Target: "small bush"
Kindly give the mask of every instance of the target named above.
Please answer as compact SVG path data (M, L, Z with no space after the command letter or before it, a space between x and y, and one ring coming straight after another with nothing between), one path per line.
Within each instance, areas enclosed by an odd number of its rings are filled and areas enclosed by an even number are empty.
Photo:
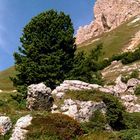
M19 93L15 94L17 95L11 95L11 98L17 102L18 104L18 108L21 109L25 109L26 107L26 97L24 96L25 94L24 95Z
M76 121L69 117L65 115L59 114L49 114L49 115L45 117L39 116L35 117L32 121L32 125L28 127L29 131L27 137L27 139L33 139L33 140L38 138L54 140L69 140L73 139L77 136L79 136L83 134L83 131L77 121Z
M125 83L127 83L130 78L130 75L126 74L121 76L121 81Z
M123 56L122 63L124 64L128 64L138 60L140 60L140 48L139 48L133 52L126 53L128 54L124 57Z
M134 72L133 70L131 74L128 74L122 75L121 80L122 82L127 83L129 79L133 78L137 78L138 80L139 76L139 71L138 70L134 70Z
M87 54L82 51L77 53L75 56L73 64L73 68L70 73L68 77L66 78L71 79L75 79L90 83L103 84L102 76L100 72L97 70L99 70L101 66L99 65L101 65L99 61L99 58L102 54L102 44L99 44L95 49L91 50L89 54Z
M140 85L138 85L135 90L134 93L136 95L140 95Z
M134 70L134 72L133 70L130 76L130 78L139 78L139 71L138 70Z
M105 115L103 113L102 114L100 110L95 110L97 111L94 111L90 119L89 118L89 122L82 123L83 131L84 129L86 133L93 131L101 131L105 130L105 127L107 123Z
M119 132L119 138L122 140L140 140L140 130L136 129L127 129L129 130L124 130Z
M115 130L121 130L126 128L124 120L124 117L125 109L121 102L115 97L111 95L104 94L103 97L103 102L106 104L107 108L106 116L108 124Z
M125 113L124 117L124 121L127 129L140 129L140 122L139 124L140 120L140 113Z
M4 106L5 104L6 103L2 100L0 100L0 106Z

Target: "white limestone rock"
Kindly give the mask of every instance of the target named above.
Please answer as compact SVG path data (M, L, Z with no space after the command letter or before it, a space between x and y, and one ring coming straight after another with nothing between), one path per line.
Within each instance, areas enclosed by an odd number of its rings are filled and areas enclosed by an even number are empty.
M11 129L12 125L10 118L6 116L0 116L0 135L4 135Z
M58 92L56 95L56 96L58 99L62 99L65 94L64 92Z
M88 87L92 89L97 89L101 88L101 86L97 84L89 84Z
M126 102L136 102L137 98L135 95L125 95L121 97L122 100Z
M121 75L116 79L115 83L117 84L114 86L114 92L116 93L120 93L118 94L123 93L127 90L127 85L121 81Z
M39 110L41 109L46 110L50 110L51 106L52 108L53 103L53 99L51 95L51 90L48 86L47 88L46 85L42 83L38 84L33 84L28 87L27 100L27 108L31 110Z
M61 106L61 109L62 113L74 118L75 119L81 122L88 121L94 111L98 109L103 111L104 112L105 112L105 108L106 108L105 104L103 102L99 102L85 101L77 101L79 100L74 101L71 99L67 99L63 102L65 103Z
M66 80L61 84L59 85L61 86L57 86L56 89L55 88L52 92L52 95L54 95L60 99L63 98L64 94L69 90L73 91L88 90L97 89L101 88L101 86L96 84L91 84L78 80Z
M124 106L125 106L127 111L131 113L136 112L140 112L140 105L139 104L135 104L132 102L123 102Z
M26 137L26 133L27 135L28 130L25 129L30 125L31 125L32 117L33 116L27 115L23 117L22 117L19 119L18 120L15 125L11 138L8 140L24 140Z
M130 87L134 87L138 85L139 83L140 85L140 81L138 79L134 78L130 79L129 79L127 83L127 86Z

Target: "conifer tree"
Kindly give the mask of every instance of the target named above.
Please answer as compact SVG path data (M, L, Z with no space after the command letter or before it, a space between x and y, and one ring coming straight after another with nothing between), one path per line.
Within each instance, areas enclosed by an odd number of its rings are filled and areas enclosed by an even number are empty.
M17 72L16 76L12 78L14 85L21 88L22 87L26 87L31 84L35 84L40 82L44 82L49 87L53 88L65 79L72 68L72 65L74 57L74 53L76 49L76 47L74 43L75 42L75 38L73 36L74 32L73 25L69 16L64 14L63 12L58 13L57 11L51 10L42 13L31 19L31 21L27 24L23 30L23 33L20 39L21 43L21 45L18 52L14 53L15 63L15 67Z

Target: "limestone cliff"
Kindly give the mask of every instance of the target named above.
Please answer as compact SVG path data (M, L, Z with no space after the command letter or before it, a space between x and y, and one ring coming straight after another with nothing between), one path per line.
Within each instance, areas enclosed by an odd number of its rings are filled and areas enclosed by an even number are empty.
M102 34L104 32L109 31L115 28L124 22L137 15L140 14L140 0L97 0L95 3L93 10L94 14L94 21L93 21L88 25L83 26L85 27L79 27L76 37L76 44L80 44L89 39L93 37L95 37Z

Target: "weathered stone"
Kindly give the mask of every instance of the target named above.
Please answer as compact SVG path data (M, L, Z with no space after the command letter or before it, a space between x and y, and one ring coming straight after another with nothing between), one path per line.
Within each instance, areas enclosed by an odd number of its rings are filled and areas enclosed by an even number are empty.
M134 87L138 85L139 83L140 85L140 81L138 79L132 78L133 79L129 79L127 83L127 86L130 87Z
M96 84L90 84L82 81L76 80L66 80L61 84L59 85L61 86L57 86L56 89L55 88L52 92L53 95L57 95L55 96L59 98L63 98L63 97L66 92L66 91L71 90L72 92L72 90L76 91L77 89L77 91L82 90L88 90L101 88L102 87Z
M105 107L106 108L104 103L102 102L98 102L86 101L88 102L84 101L77 101L79 100L74 101L71 99L66 99L64 102L64 103L61 108L62 113L74 118L75 119L81 122L86 121L88 121L94 111L98 109L104 111L105 111Z
M62 99L65 93L63 92L58 92L56 95L57 98Z
M126 102L135 102L137 99L138 98L134 95L125 95L121 97L122 100Z
M5 116L0 116L0 135L5 135L6 134L8 130L11 130L9 129L13 126L12 125L10 118Z
M97 84L89 84L88 87L92 89L97 89L101 88L101 86Z
M121 75L116 79L115 83L117 84L114 86L114 92L117 93L124 93L127 89L127 85L121 81Z
M88 86L90 84L88 83L77 80L66 80L62 83L66 84L76 86L74 85L79 85Z
M124 22L137 15L140 13L140 1L138 0L98 0L95 2L94 11L94 21L93 21L88 25L83 26L85 27L79 27L76 37L76 43L79 44L80 44L89 39L100 35L105 32L109 31L117 27Z
M53 99L51 95L51 89L45 86L45 84L41 83L39 84L33 84L28 87L27 102L27 108L31 110L39 110L41 109L46 110L50 110L53 104Z
M139 104L135 104L132 102L123 102L124 106L125 106L127 111L131 113L136 112L140 112L140 105Z
M32 118L30 115L25 115L27 116L22 117L19 119L18 120L15 125L12 135L12 137L8 140L24 140L28 131L28 130L25 129L31 124Z
M107 87L102 87L98 89L100 90L100 91L105 93L109 93L114 94L114 91L111 89Z
M58 109L58 106L54 104L53 105L51 108L53 111Z

